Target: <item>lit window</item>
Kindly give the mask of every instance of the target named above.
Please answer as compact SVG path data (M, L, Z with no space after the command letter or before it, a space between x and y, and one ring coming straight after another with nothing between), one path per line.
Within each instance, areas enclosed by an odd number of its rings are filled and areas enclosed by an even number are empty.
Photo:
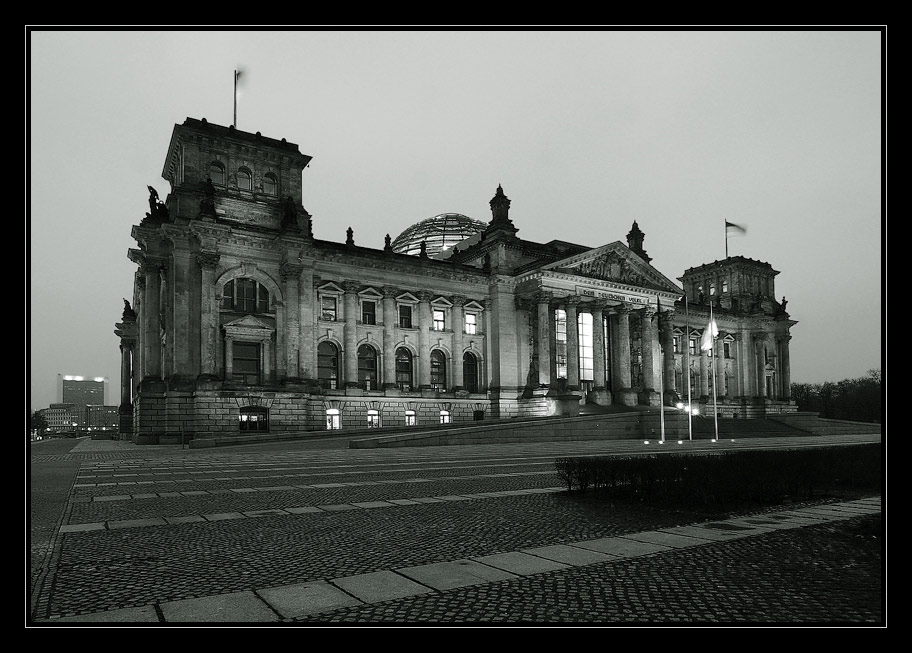
M696 356L698 351L697 344L697 339L689 339L689 354L692 356Z
M367 428L380 428L380 415L378 410L369 409L367 413Z
M560 308L555 311L555 347L556 377L566 379L568 374L567 359L567 336L566 331L567 327L566 312Z
M579 360L579 381L589 381L593 380L593 363L594 359L593 340L593 324L591 312L578 313Z
M372 325L376 324L376 305L374 301L362 301L362 323L368 325Z
M337 317L337 301L336 297L330 296L321 296L321 319L332 321L336 321Z
M415 411L409 410L405 410L405 426L413 426L417 425L417 417Z
M341 417L339 409L326 409L326 430L336 430L341 428Z
M722 284L722 293L727 293L728 291L728 281L723 279Z
M680 340L678 336L673 336L673 350L675 354L677 354L681 353L680 348Z
M445 315L443 310L439 310L435 309L433 312L433 330L438 331L443 331L445 328Z
M411 306L405 305L399 305L399 324L400 328L412 328L412 310Z
M450 415L449 411L444 410L440 410L440 422L441 424L445 424L450 423Z
M446 361L444 353L435 349L430 353L431 377L431 386L438 392L446 392Z
M473 335L477 333L477 315L473 313L465 313L465 333L468 334Z
M239 169L237 175L237 182L239 190L248 191L252 190L252 186L251 175L249 171L245 169Z
M716 287L715 282L711 282L709 286L709 292L710 296L714 296L715 294Z
M257 431L264 432L268 431L268 411L265 407L251 406L247 406L240 409L239 420L239 427L241 431Z
M339 364L338 351L335 345L331 342L323 341L318 346L318 382L321 387L325 389L336 389L338 386L339 372Z

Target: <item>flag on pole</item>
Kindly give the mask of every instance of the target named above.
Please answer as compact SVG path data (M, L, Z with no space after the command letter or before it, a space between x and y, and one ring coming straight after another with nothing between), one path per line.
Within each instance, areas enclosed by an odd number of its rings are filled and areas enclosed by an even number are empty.
M738 236L746 234L746 226L733 223L726 221L725 220L726 235L727 237L734 236Z
M714 340L718 335L719 332L715 320L711 318L703 334L701 342L701 351L707 351L712 349Z

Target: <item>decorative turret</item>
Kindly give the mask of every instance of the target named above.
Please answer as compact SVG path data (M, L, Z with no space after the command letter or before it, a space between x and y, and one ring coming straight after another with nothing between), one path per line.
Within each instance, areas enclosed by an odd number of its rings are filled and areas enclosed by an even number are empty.
M509 235L514 235L518 230L513 224L508 215L511 202L505 195L501 186L499 184L495 195L490 201L490 205L492 213L492 219L489 226L484 233L486 237L495 232L503 232Z
M627 241L629 249L638 255L648 263L652 260L646 253L643 248L644 234L639 228L636 221L634 221L631 230L627 235Z

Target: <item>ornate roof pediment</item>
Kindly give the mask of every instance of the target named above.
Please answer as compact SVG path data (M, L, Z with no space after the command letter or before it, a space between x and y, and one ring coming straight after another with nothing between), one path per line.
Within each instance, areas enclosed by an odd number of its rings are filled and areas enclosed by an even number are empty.
M558 272L629 285L676 292L680 291L677 285L639 257L620 241L619 241L550 263L542 267L542 271Z
M224 328L252 330L260 329L272 332L272 327L251 315L246 315L238 319L224 325Z

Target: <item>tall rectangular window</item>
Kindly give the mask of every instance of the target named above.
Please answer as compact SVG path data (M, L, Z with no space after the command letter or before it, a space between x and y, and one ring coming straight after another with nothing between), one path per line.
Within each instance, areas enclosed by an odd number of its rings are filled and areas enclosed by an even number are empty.
M399 324L400 328L412 328L412 310L411 306L405 305L399 305Z
M475 335L477 332L477 315L473 313L466 313L464 317L465 319L465 330L464 328L466 334Z
M593 344L592 317L591 313L584 312L578 314L579 357L579 377L580 381L593 381L593 363L594 357Z
M235 341L232 346L232 380L236 382L248 385L259 384L260 354L260 343L241 342Z
M567 358L567 338L566 331L567 327L566 312L561 309L555 309L555 350L556 372L556 378L562 378L566 379L568 375Z
M321 316L323 320L337 321L337 298L330 296L323 296L321 300L321 305L322 311Z
M362 323L368 325L372 325L376 324L376 305L374 301L362 301Z
M437 331L441 331L445 330L445 315L444 310L434 309L432 314L433 322L433 330Z

